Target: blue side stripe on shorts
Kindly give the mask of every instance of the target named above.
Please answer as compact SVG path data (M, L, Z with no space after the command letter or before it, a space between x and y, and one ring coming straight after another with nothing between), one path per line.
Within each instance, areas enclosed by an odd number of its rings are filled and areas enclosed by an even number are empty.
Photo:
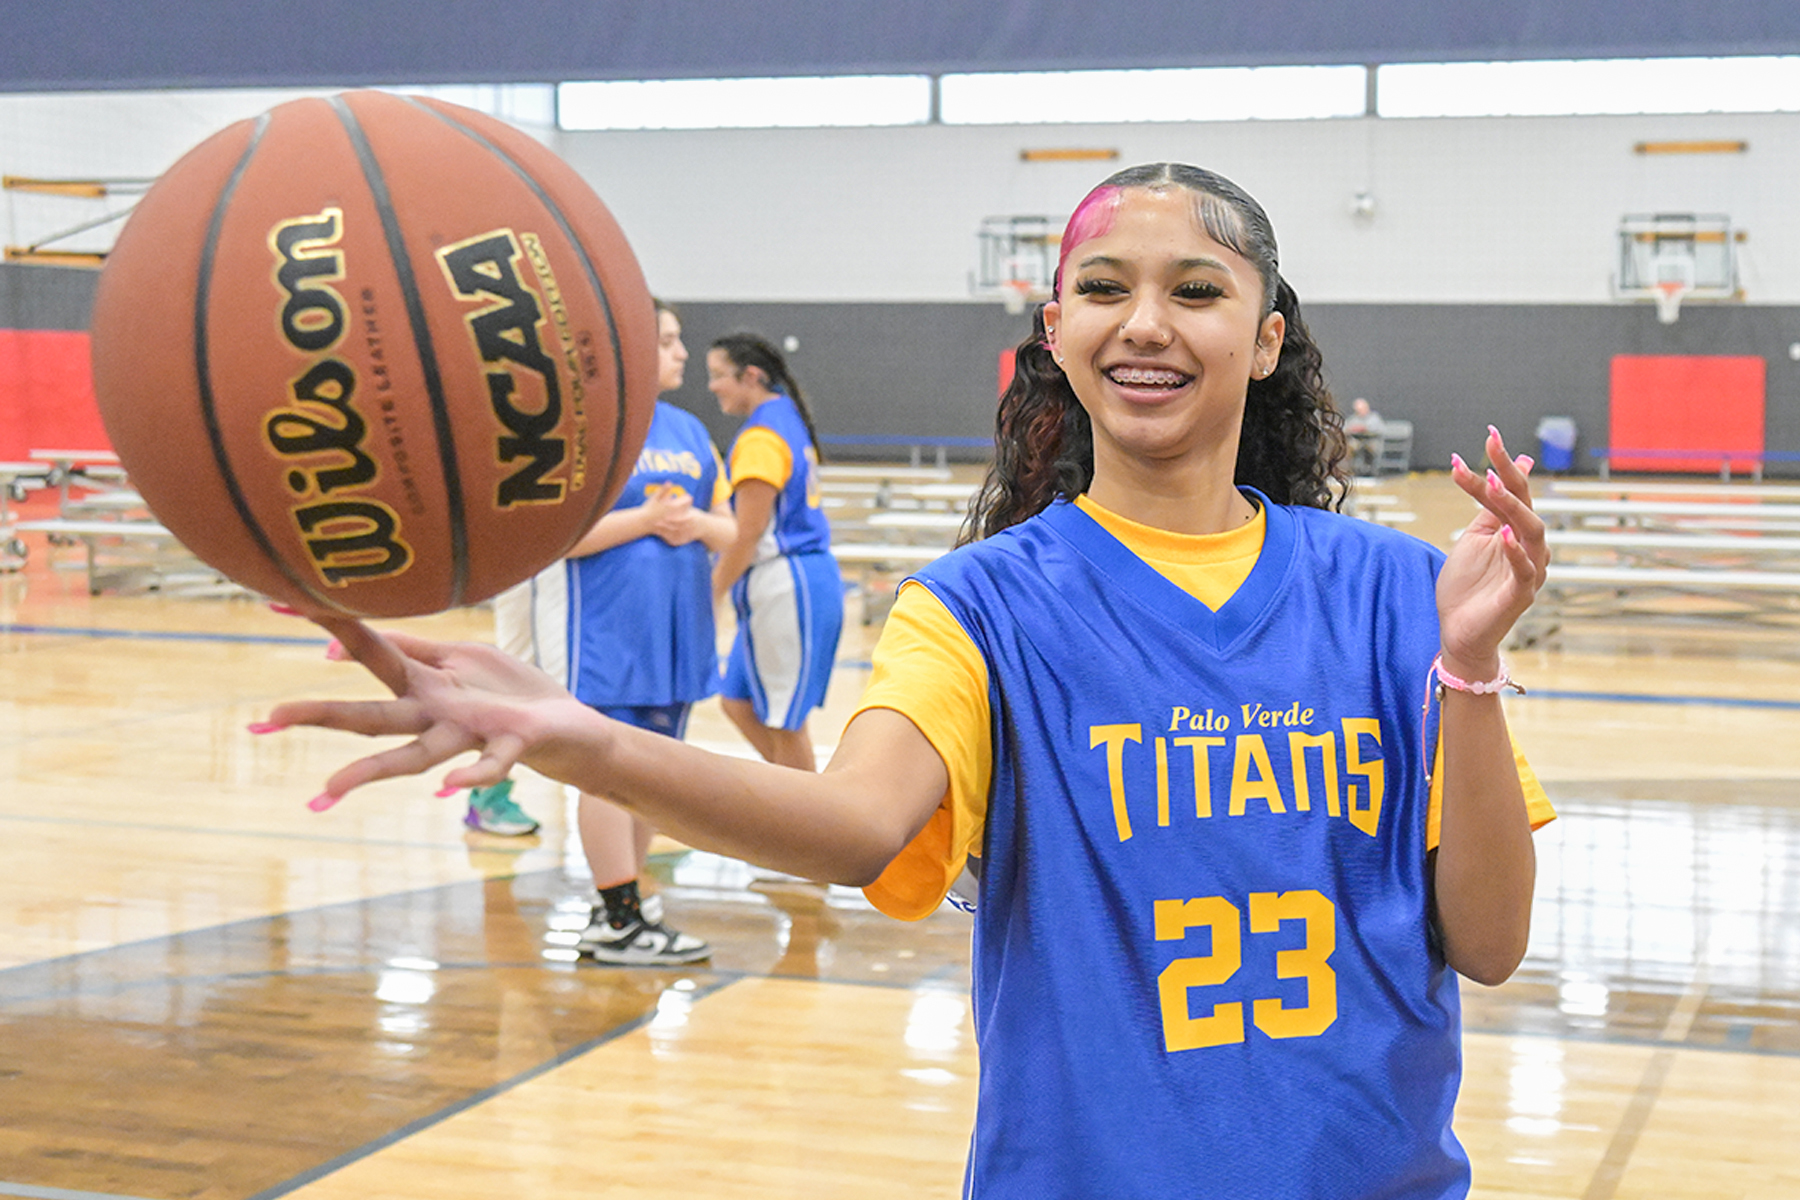
M796 709L801 709L799 716L804 717L803 700L810 690L815 653L812 619L812 599L805 575L796 558L790 556L787 560L790 577L793 581L798 636L801 648L801 657L794 691L783 719L783 728L792 727L796 719Z

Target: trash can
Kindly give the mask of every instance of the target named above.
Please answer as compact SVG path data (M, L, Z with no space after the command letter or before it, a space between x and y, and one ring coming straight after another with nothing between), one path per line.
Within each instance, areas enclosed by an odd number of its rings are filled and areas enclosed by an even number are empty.
M1577 428L1573 418L1566 416L1545 416L1539 420L1536 432L1540 443L1539 467L1554 472L1566 472L1572 468L1577 437Z

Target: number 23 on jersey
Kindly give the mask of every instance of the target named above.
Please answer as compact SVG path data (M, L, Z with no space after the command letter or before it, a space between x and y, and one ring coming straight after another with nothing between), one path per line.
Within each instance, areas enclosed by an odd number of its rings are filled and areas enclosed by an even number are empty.
M1244 944L1241 909L1222 896L1157 901L1154 908L1155 937L1160 942L1185 940L1193 930L1210 929L1211 953L1203 956L1174 959L1159 975L1159 996L1166 1049L1171 1052L1242 1043L1246 1037L1243 1000L1219 1000L1207 1015L1195 1016L1195 990L1225 988L1243 965ZM1306 1004L1288 1008L1279 997L1252 998L1252 1021L1263 1034L1276 1039L1319 1036L1337 1017L1336 973L1327 963L1335 949L1335 905L1318 891L1259 892L1249 895L1248 914L1252 953L1258 948L1256 935L1277 933L1285 922L1304 923L1305 942L1297 948L1274 951L1277 978L1306 980Z

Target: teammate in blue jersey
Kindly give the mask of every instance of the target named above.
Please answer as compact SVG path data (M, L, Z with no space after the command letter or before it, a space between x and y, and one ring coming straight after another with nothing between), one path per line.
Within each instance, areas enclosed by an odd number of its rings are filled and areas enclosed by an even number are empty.
M499 597L495 606L504 649L552 674L580 700L617 719L675 739L683 737L692 704L715 694L718 672L711 578L713 553L730 545L736 534L722 460L699 418L659 399L634 468L617 502L561 561ZM688 963L708 957L709 945L666 925L658 898L641 896L639 881L655 831L650 823L585 790L578 802L578 833L597 890L588 924L579 937L578 952L601 963L635 965ZM658 299L659 388L665 393L680 388L688 358L677 313Z
M816 429L803 395L779 350L757 335L734 334L716 340L707 353L708 385L725 413L745 418L728 454L732 504L738 524L737 540L720 554L714 573L714 592L731 595L738 626L720 690L723 710L764 759L815 771L816 759L806 718L825 698L843 622L842 578L829 549L830 529L821 507Z
M868 693L819 776L672 747L598 716L490 649L381 636L352 621L325 622L397 696L381 705L308 701L280 706L272 720L418 737L412 748L361 758L328 780L325 805L358 784L480 752L445 782L479 784L520 758L554 777L592 784L690 843L812 878L859 884L882 910L910 918L933 912L973 854L981 861L972 955L981 1088L963 1195L991 1200L1056 1196L1446 1200L1468 1194L1470 1166L1450 1126L1460 1069L1457 976L1497 984L1516 970L1527 944L1535 861L1530 831L1554 815L1506 730L1500 646L1543 582L1547 552L1527 473L1490 427L1481 474L1453 455L1450 476L1478 508L1448 556L1408 536L1330 511L1344 477L1342 427L1263 209L1229 180L1189 166L1157 164L1116 174L1082 201L1064 234L1054 296L1039 310L998 413L995 461L963 546L906 583L884 628Z

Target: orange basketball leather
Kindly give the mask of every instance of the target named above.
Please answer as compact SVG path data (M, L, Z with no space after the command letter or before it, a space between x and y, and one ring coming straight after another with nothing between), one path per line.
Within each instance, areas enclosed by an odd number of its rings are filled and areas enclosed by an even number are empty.
M92 322L95 389L110 440L152 512L196 555L249 588L304 610L387 617L429 613L487 598L558 559L616 499L642 443L656 394L655 314L638 265L612 215L572 169L528 136L484 115L434 100L360 92L292 102L219 132L183 157L148 191L126 224L102 274Z

